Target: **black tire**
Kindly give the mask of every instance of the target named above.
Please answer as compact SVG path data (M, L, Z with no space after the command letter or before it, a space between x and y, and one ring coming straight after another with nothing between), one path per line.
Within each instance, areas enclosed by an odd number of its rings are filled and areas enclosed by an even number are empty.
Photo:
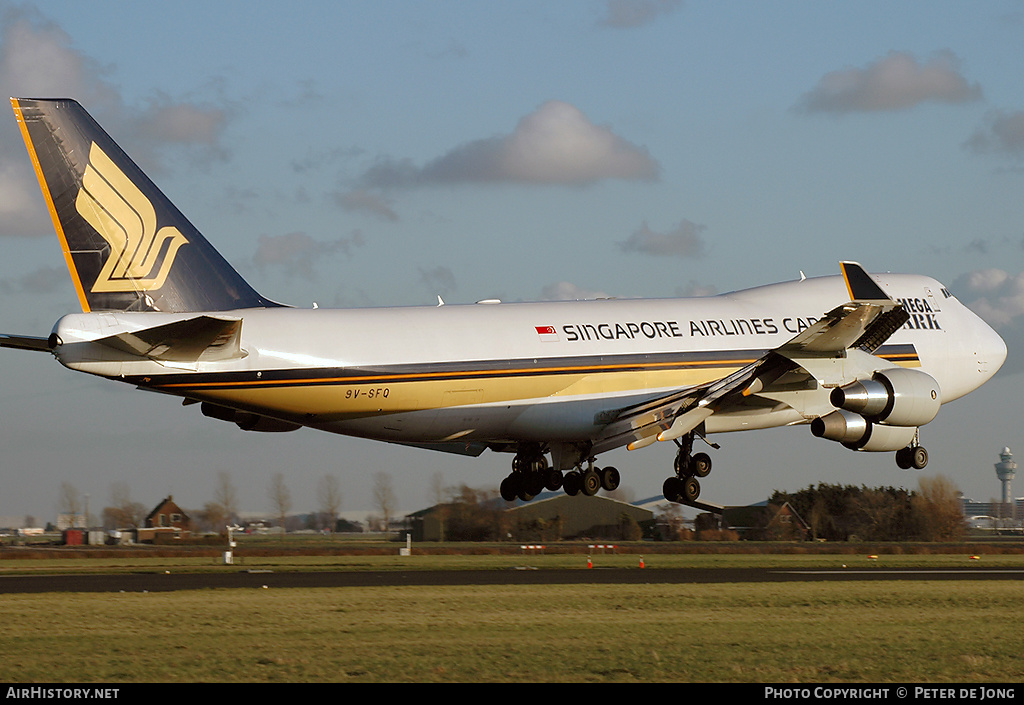
M598 473L592 469L585 470L581 477L581 490L584 495L589 496L594 496L601 488L601 479Z
M698 480L692 476L683 481L683 487L682 496L684 500L691 502L696 500L700 494L700 484Z
M553 468L549 468L545 472L546 479L545 486L549 491L557 491L563 487L564 480L562 472Z
M525 490L531 495L531 499L543 491L547 480L546 473L534 472L525 473L525 475L522 481Z
M895 456L896 463L899 468L905 470L909 470L913 465L912 449L910 447L906 447L896 451Z
M692 456L689 465L691 474L696 477L705 477L710 473L712 466L712 462L710 456L705 453L698 453Z
M501 496L505 501L512 502L516 500L518 496L519 484L517 480L517 475L513 473L502 480L500 484L500 492Z
M563 489L568 496L575 496L581 491L581 480L580 473L575 471L571 471L564 476L563 483Z
M666 479L663 484L663 494L666 500L678 503L682 497L682 490L683 492L682 481L677 477L673 476Z
M610 492L616 490L620 484L620 472L614 467L606 467L600 471L602 488L606 491Z

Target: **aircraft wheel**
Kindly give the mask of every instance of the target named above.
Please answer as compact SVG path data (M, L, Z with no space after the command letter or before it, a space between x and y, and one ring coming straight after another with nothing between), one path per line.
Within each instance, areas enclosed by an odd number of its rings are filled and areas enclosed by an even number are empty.
M681 500L683 492L683 484L681 479L674 476L666 479L663 484L663 494L666 500L677 503Z
M618 470L613 467L607 467L600 471L602 488L607 491L613 491L617 489L620 483L620 475Z
M683 483L682 498L691 502L696 500L700 494L700 482L694 477L688 477Z
M589 469L584 471L581 477L581 490L585 496L594 496L601 488L601 479L598 473L593 469Z
M917 446L913 448L911 457L912 459L912 465L916 470L924 469L928 463L928 452L923 446Z
M518 497L519 485L515 472L503 479L499 486L501 496L505 501L512 502Z
M570 496L575 496L581 491L582 483L580 473L576 471L571 471L564 476L563 483L563 488L566 494Z
M690 456L680 452L675 456L673 468L677 476L681 476L689 474L689 466Z
M896 464L900 469L907 470L913 466L912 450L909 446L896 451L895 456Z
M522 481L524 488L531 496L531 498L541 493L544 489L547 478L545 473L533 471L525 474Z
M549 468L545 470L545 487L550 491L557 491L563 487L564 480L562 472L553 468Z
M692 475L699 477L705 477L711 472L712 462L710 456L705 453L697 453L690 458L689 467Z

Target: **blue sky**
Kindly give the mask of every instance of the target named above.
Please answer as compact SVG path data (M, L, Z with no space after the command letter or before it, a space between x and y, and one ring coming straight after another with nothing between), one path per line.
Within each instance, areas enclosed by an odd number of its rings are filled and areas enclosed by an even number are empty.
M1024 2L716 2L653 0L529 2L178 2L0 2L0 91L13 96L67 96L79 99L258 291L270 298L300 306L374 306L469 302L490 297L513 301L604 296L651 297L719 293L775 281L836 273L838 260L855 259L876 270L935 275L996 327L1011 346L1005 369L982 391L946 407L921 438L933 457L926 473L946 473L970 496L986 500L999 492L992 467L1002 446L1019 443L1024 326ZM113 482L129 483L134 498L150 506L170 492L186 507L199 507L212 496L217 471L230 471L246 509L266 510L270 475L284 471L297 510L316 509L316 481L328 471L342 480L345 510L371 509L372 473L388 471L404 510L428 504L431 477L440 471L446 485L495 486L509 469L503 454L467 459L305 431L269 436L247 434L167 399L70 373L45 356L6 351L0 403L0 515L52 516L61 482L70 481L102 508ZM12 114L0 123L0 257L1 331L42 335L77 303ZM704 495L713 502L744 503L821 482L916 487L917 475L897 470L889 455L857 454L813 438L805 428L722 436ZM671 447L610 454L635 498L657 494L671 464Z

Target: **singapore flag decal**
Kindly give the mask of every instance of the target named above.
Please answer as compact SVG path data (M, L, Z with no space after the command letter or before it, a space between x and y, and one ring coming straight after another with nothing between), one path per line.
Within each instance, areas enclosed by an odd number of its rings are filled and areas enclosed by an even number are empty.
M535 329L539 337L542 342L557 342L560 340L556 330L553 326L536 326Z

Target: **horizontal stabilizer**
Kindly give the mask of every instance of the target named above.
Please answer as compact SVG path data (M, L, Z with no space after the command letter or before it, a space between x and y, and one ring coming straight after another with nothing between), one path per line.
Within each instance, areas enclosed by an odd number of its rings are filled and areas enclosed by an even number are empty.
M243 356L240 346L241 319L199 316L155 327L115 335L93 341L120 351L160 361L178 362L215 361L239 358Z
M0 334L0 347L4 347L28 350L51 352L52 348L49 338L44 338L24 336L17 336L4 334Z

